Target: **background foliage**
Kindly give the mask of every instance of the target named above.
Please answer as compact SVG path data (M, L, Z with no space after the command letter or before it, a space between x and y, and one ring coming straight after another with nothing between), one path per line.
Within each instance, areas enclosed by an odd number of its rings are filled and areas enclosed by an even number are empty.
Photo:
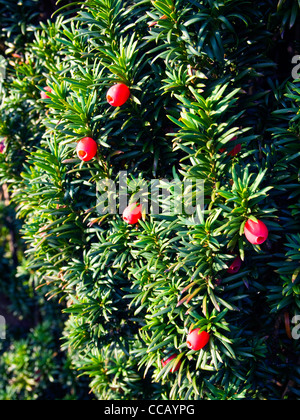
M92 0L77 3L77 11L65 4L49 21L45 4L37 1L12 2L0 1L1 50L6 62L7 76L1 87L0 136L6 147L0 158L0 175L3 193L1 215L1 289L6 309L18 322L2 345L3 351L0 367L3 386L1 398L88 398L87 379L94 398L106 399L299 399L299 341L292 338L292 318L299 313L299 113L300 85L291 77L293 56L299 53L299 1L259 1L256 8L249 0L166 0L162 1ZM127 171L138 189L141 178L149 183L151 179L205 180L205 214L196 225L192 218L149 216L135 228L126 225L118 214L102 216L97 213L97 181L117 178L120 170ZM267 224L271 235L262 247L250 245L243 235L243 226L249 217L259 218ZM124 107L113 109L106 102L106 89L119 80L131 87L132 97ZM76 141L91 135L98 143L98 158L84 165L75 155ZM210 344L199 352L188 350L185 337L192 326L208 331L211 336ZM232 275L226 271L237 254L244 263L239 273ZM237 144L242 144L242 152L235 157L223 152ZM40 100L40 92L47 84L53 91L48 100ZM162 360L175 353L178 359L162 368ZM179 360L183 361L178 373L169 372Z

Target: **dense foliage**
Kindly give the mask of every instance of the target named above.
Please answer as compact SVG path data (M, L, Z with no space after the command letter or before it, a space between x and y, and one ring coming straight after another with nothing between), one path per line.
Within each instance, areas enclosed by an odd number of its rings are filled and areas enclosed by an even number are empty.
M300 253L299 120L300 84L292 76L292 57L299 53L299 0L278 1L262 0L255 5L247 0L142 0L87 0L69 8L65 6L47 22L39 20L39 29L32 31L36 21L34 1L25 1L21 17L3 0L0 5L13 21L2 26L7 76L1 88L0 135L5 147L0 159L0 178L6 195L10 193L11 205L6 202L1 215L2 236L13 235L19 250L4 249L0 254L16 256L9 261L3 257L0 264L9 266L0 282L19 314L29 314L32 304L40 314L40 324L5 351L0 369L16 387L5 391L9 398L16 393L25 398L42 397L49 388L40 378L48 377L59 383L59 372L67 378L71 388L63 397L84 390L84 378L73 379L76 371L90 379L90 388L97 399L298 399L300 394L299 341L292 336L292 320L299 312ZM134 200L142 184L150 187L152 179L158 179L163 187L167 180L204 180L204 212L199 207L196 215L145 215L137 226L127 225L119 214L98 214L97 197L100 180L118 180L120 171L126 171L130 180L129 199ZM248 219L264 221L269 231L269 239L261 245L252 245L245 239L244 228ZM106 101L107 90L118 81L130 86L131 98L121 107L112 108ZM95 139L98 145L98 156L87 164L76 157L76 143L85 136ZM186 343L187 333L196 327L210 334L209 344L200 351L189 350ZM63 339L59 361L51 356L58 333ZM233 274L227 270L238 255L243 262L240 271ZM29 354L32 345L44 354L45 361L36 360L36 353ZM47 86L51 88L48 99L41 99L41 91ZM179 200L177 188L168 191L175 203ZM6 366L15 366L13 381ZM178 356L170 363L161 363L174 354ZM170 372L181 361L178 372ZM15 361L22 357L22 367Z

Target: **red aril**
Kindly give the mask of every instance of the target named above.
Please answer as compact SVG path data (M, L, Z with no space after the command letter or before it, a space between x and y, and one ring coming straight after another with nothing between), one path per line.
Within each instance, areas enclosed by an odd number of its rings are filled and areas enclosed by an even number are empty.
M179 355L175 354L171 356L167 359L168 360L162 361L162 365L163 367L165 366ZM172 374L173 373L179 370L181 365L181 361L179 361L171 370Z
M241 152L242 148L241 144L237 144L232 150L228 152L228 156L229 155L233 157L237 156L240 152ZM218 151L221 153L227 152L226 151L227 149L225 148L223 148ZM236 136L230 140L229 143L237 140L237 138Z
M241 268L242 264L242 261L240 257L238 257L240 256L236 257L232 264L230 266L227 272L231 274L237 274Z
M142 217L142 206L137 204L138 203L133 203L126 208L123 213L123 219L126 223L131 224L136 224Z
M117 107L124 105L126 103L130 96L130 89L126 85L122 83L118 83L110 88L107 93L107 99L108 103L112 106Z
M52 93L53 92L51 88L47 86L47 87L44 88L44 91L41 92L41 98L44 99L50 99L50 98L47 94L46 92Z

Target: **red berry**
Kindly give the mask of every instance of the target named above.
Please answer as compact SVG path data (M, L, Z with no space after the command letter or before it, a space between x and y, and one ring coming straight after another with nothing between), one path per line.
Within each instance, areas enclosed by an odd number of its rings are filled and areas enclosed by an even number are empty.
M138 203L133 203L126 208L123 213L123 220L129 224L136 224L142 217L142 206L137 204Z
M237 274L241 268L242 265L242 261L240 257L239 256L235 258L235 259L227 271L231 274Z
M242 148L241 144L239 144L235 146L234 149L227 153L231 156L234 157L236 156L241 152ZM221 152L219 153L223 153L228 149L223 148L219 150ZM236 141L237 139L236 135L235 137L230 140L230 142Z
M187 339L187 344L188 348L196 351L200 350L205 347L208 343L210 339L210 335L207 332L203 331L199 334L200 328L197 328L189 333Z
M0 142L0 154L3 154L5 150L5 144L2 140L2 142Z
M242 150L242 146L243 145L239 144L235 146L233 150L228 153L230 156L234 157L238 155L241 151Z
M175 354L171 356L167 359L168 360L162 361L162 364L163 368L165 366L174 359L177 358L177 354ZM172 373L177 372L179 370L182 363L183 362L179 361L176 366L174 366L171 370Z
M115 107L118 107L123 105L126 103L130 96L130 89L124 84L120 83L113 86L108 90L107 95L107 100L109 104Z
M46 94L45 90L46 91L50 93L52 93L53 92L51 88L50 87L46 87L45 86L44 91L41 92L41 98L44 99L50 99L50 97Z
M261 221L259 220L257 223L251 220L248 220L245 226L244 232L247 239L250 243L256 245L260 245L264 243L267 239L269 234L267 226Z
M93 139L89 137L85 137L78 142L76 149L78 157L83 161L87 162L93 159L97 153L97 143Z

